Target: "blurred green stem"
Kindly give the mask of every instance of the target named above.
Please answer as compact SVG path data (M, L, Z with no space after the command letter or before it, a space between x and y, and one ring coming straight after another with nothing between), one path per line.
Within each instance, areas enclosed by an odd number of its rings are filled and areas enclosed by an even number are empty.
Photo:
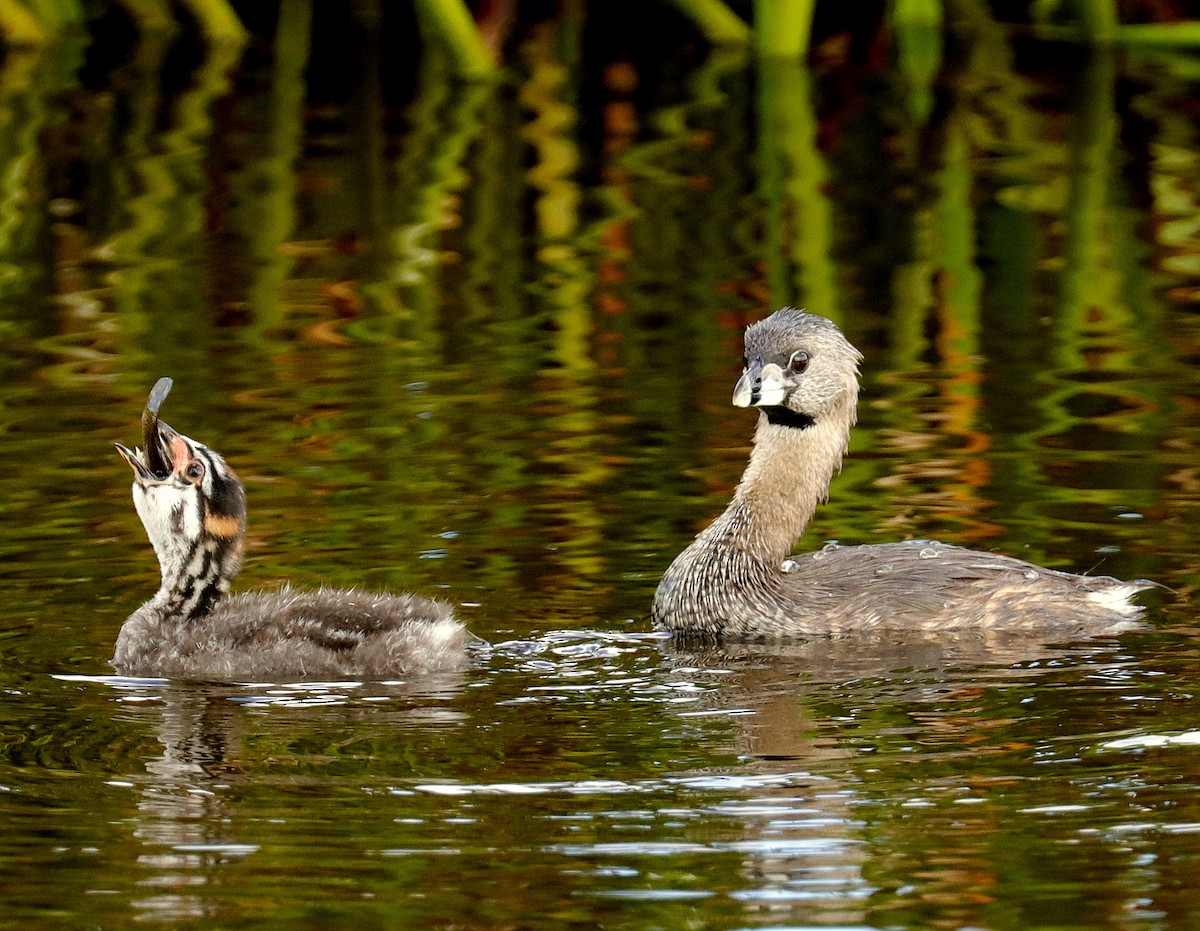
M1075 6L1078 23L1084 37L1093 42L1111 42L1115 36L1119 22L1115 0L1075 0Z
M203 34L210 42L238 47L244 46L248 37L246 31L236 13L226 0L184 0L185 7L197 21Z
M670 0L679 10L692 19L708 39L715 44L724 45L746 45L750 36L750 27L721 0Z
M927 119L933 108L934 100L932 88L942 64L942 44L943 10L941 0L893 0L889 18L897 68L908 86L908 102L910 111L922 122Z
M161 38L173 35L179 31L179 23L170 7L156 0L121 0L120 6L133 22L141 35L147 37Z
M801 59L807 54L815 5L815 0L755 0L754 13L755 44L758 54L763 57L774 58Z
M496 69L495 63L483 41L475 22L463 0L417 0L416 8L428 31L440 37L446 43L459 77L479 78L491 75Z

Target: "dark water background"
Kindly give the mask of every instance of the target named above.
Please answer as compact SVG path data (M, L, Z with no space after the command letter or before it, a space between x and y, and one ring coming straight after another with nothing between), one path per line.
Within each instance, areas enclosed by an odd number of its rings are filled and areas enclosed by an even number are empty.
M0 927L122 927L141 921L210 927L655 928L1189 928L1200 926L1200 753L1194 611L1200 544L1200 126L1200 68L1185 58L1097 53L1030 40L984 19L948 36L941 73L931 87L913 87L877 43L835 34L816 49L813 71L764 66L678 38L612 35L567 17L522 25L507 78L494 86L455 86L437 63L329 11L286 2L241 56L112 32L105 41L4 62L0 93ZM744 324L788 302L834 317L866 355L862 409L849 460L803 546L927 537L1015 554L1058 568L1160 580L1146 630L1078 645L998 638L854 639L689 655L650 635L647 613L658 574L729 497L747 455L753 416L729 407ZM421 683L226 686L111 679L107 662L120 623L156 586L155 566L112 441L134 442L145 392L160 374L176 378L165 419L222 452L247 481L251 528L241 588L329 584L408 589L453 601L476 634L510 646L464 676Z

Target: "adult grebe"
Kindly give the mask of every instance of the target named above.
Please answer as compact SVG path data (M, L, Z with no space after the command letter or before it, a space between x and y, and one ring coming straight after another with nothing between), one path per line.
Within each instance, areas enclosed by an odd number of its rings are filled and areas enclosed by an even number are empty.
M1098 632L1119 627L1141 613L1130 597L1155 583L1069 574L1000 555L932 542L917 541L846 547L831 545L818 551L789 557L792 547L827 494L833 473L839 468L857 412L859 353L829 319L786 307L746 329L744 372L734 390L733 405L761 409L750 460L729 507L672 562L656 590L652 615L657 625L675 633L734 639L823 634L872 629L936 630L978 628Z

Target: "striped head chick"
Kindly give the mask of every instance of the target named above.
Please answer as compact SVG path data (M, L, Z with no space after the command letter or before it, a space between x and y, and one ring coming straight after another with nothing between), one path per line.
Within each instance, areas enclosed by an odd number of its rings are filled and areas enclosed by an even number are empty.
M146 426L143 448L131 449L117 442L116 448L135 473L132 489L134 505L160 562L162 586L154 599L172 617L190 620L206 616L225 594L241 566L246 525L246 501L242 482L221 456L212 449L174 430L155 416Z

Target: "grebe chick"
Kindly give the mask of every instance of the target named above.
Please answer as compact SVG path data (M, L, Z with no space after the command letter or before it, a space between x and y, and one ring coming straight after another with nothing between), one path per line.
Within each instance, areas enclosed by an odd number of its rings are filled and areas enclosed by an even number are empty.
M133 501L160 563L162 581L158 592L123 623L111 663L119 674L224 680L378 678L462 669L468 664L472 647L479 643L454 616L450 605L412 595L342 590L255 592L225 597L242 561L246 523L246 502L242 482L218 453L157 420L158 408L170 387L170 379L159 379L143 414L144 449L115 446L134 472Z
M656 590L653 609L655 625L675 633L719 639L751 639L883 629L938 630L981 628L1096 633L1127 627L1141 612L1130 596L1155 584L1063 573L1004 556L933 542L915 541L846 547L830 545L819 551L789 556L792 547L828 493L830 481L841 463L856 416L860 354L829 319L786 307L746 329L744 371L733 393L733 405L760 409L750 460L729 507L672 562Z

